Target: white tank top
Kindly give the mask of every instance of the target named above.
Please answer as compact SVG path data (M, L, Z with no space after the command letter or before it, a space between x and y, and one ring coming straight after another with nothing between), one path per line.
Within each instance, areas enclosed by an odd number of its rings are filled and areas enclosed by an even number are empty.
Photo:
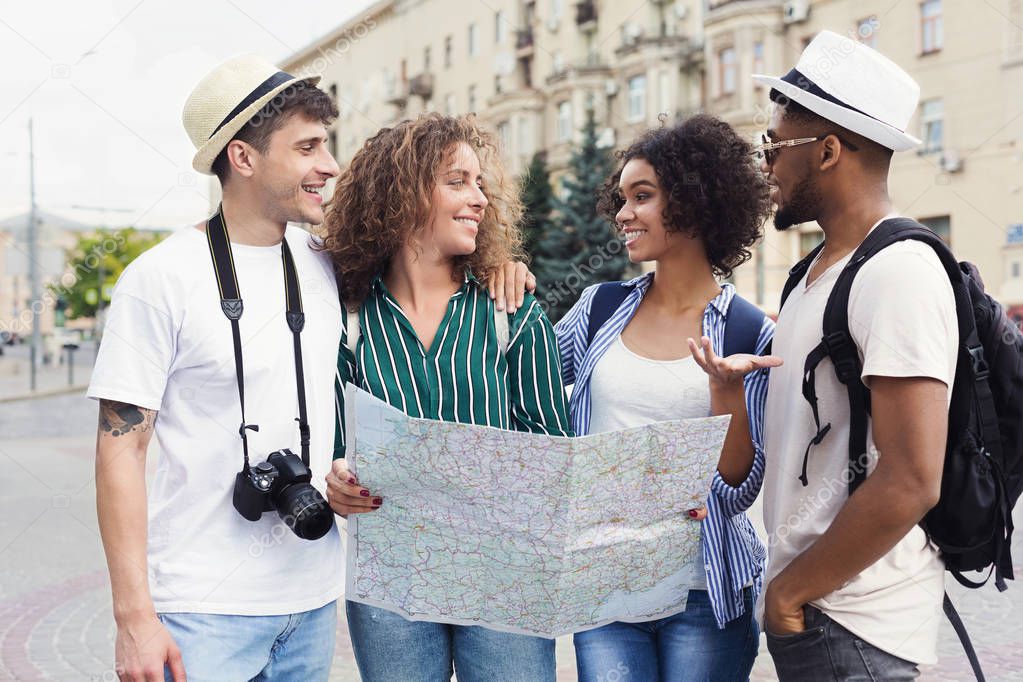
M708 377L692 357L667 361L654 360L640 356L627 348L619 335L594 367L591 380L591 409L590 432L597 433L640 426L660 421L688 418L706 417L711 415L710 395Z
M706 374L691 356L680 360L662 361L642 357L627 348L619 335L594 368L591 379L591 409L590 434L645 425L656 422L678 419L706 417L711 415L709 380ZM692 565L693 589L707 589L706 576L701 555Z

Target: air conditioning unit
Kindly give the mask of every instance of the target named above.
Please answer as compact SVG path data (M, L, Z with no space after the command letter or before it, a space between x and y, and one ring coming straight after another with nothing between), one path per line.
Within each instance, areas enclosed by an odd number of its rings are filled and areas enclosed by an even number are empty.
M960 156L958 151L952 150L945 150L942 154L940 162L941 169L947 173L955 173L960 172L963 168L963 161Z
M783 23L788 24L802 23L808 20L810 12L810 0L786 0L783 7Z
M546 25L547 29L551 32L557 32L559 25L559 21L558 17L551 17L547 19Z
M674 12L676 19L681 20L685 20L688 16L688 5L683 4L676 2L674 6Z
M643 28L639 24L633 23L627 23L622 28L623 43L627 45L635 45L643 35Z
M617 94L619 90L619 86L618 82L612 79L608 79L605 83L605 94L608 96L613 96Z

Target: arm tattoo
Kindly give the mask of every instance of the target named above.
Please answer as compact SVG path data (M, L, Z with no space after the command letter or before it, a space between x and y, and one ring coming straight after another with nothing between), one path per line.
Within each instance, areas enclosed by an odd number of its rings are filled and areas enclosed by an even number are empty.
M121 402L105 399L100 401L99 424L100 430L114 437L122 436L135 431L145 432L153 428L156 416L156 411Z

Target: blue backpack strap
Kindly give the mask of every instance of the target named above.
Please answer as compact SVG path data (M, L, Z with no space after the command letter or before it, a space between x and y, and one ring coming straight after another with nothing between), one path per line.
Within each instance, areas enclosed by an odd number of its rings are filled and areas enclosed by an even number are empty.
M591 345L594 338L599 330L620 306L627 296L631 289L626 282L615 281L603 283L599 285L591 301L587 332L587 348Z
M732 299L729 306L724 333L723 356L727 356L739 353L756 354L756 347L764 321L765 315L758 307L736 294Z

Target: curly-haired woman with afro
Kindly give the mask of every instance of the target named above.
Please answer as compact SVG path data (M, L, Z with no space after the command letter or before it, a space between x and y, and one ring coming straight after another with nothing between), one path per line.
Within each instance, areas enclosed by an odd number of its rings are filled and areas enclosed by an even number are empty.
M343 383L353 383L411 416L565 436L571 435L553 328L534 297L526 293L516 311L502 312L500 302L492 299L480 280L500 272L518 254L520 237L515 225L521 210L514 186L504 177L492 138L469 117L447 117L431 114L381 130L364 144L338 179L332 203L326 216L324 247L333 257L346 307L359 315L346 314L348 337L339 352L338 374ZM411 620L376 606L348 601L348 625L361 677L368 682L399 680L450 680L453 668L460 681L509 680L554 680L554 640L467 626ZM338 514L372 513L389 503L361 485L346 466L341 442L328 483L328 501ZM465 494L452 488L451 497Z
M658 421L724 414L733 415L705 508L690 511L679 523L702 521L702 552L681 562L673 578L681 594L674 602L661 605L654 620L612 623L574 636L580 680L605 680L628 671L630 680L747 680L757 651L759 634L752 610L762 583L765 551L745 514L759 492L763 480L762 419L769 367L780 365L780 359L761 355L773 336L773 321L719 280L749 258L769 211L769 189L751 157L752 149L729 125L708 115L696 115L675 126L648 131L620 155L621 167L606 184L598 205L622 233L632 263L653 263L653 271L627 282L612 282L590 287L556 328L565 383L575 383L570 406L573 429L580 435L633 427Z

